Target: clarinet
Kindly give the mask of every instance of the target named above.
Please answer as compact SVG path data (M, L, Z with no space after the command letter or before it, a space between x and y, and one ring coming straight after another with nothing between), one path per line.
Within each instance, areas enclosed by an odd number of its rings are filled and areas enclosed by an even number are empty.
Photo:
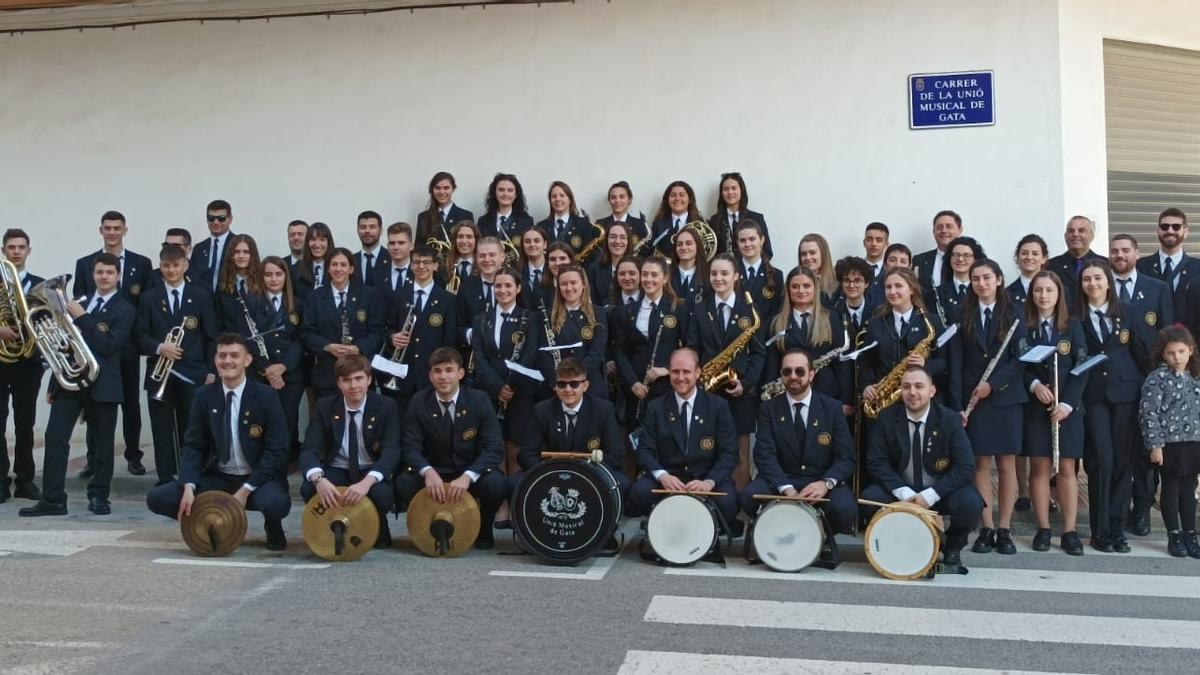
M659 310L660 326L655 335L646 372L642 381L643 386L649 387L649 378L659 346L664 327L662 323L663 313L660 306ZM638 400L635 412L635 419L641 419L643 415L647 398L649 397L649 391L647 391L646 396Z
M522 337L514 346L510 355L513 362L519 362L526 342L525 338L528 324L528 313L523 313L518 328L518 334ZM504 420L508 402L500 401L499 410L497 417L498 420ZM505 377L505 386L511 386L510 382L513 376L510 369Z
M249 336L254 336L254 340L258 349L259 354L263 360L269 360L269 353L263 335L259 333L256 323L253 319L243 296L240 292L236 294L243 310Z
M935 283L932 287L936 309L943 328L948 328L937 285Z
M539 305L543 318L545 332L550 353L556 370L561 363L562 357L560 352L556 347L556 341L549 314L546 310L544 301L539 294Z
M347 311L344 307L341 311L341 344L348 345L353 344L353 338L350 334L348 315Z

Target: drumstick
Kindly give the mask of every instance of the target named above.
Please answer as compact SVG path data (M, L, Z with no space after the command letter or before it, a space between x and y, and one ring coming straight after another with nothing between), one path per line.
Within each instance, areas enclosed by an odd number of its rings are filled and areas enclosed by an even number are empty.
M563 452L545 451L540 454L541 458L546 459L569 459L588 460L592 458L591 453L575 452Z
M917 506L914 502L901 501L889 503L884 503L860 498L858 501L859 504L874 506L881 508L895 509L900 508L907 508L930 515L937 515L936 511ZM910 506L897 506L900 504L907 504Z
M771 501L790 501L813 502L829 502L828 498L806 497L802 497L798 495L789 496L783 495L758 494L753 496L754 500Z
M682 490L652 489L652 494L681 494L697 496L701 496L722 497L728 494L725 492L696 491Z

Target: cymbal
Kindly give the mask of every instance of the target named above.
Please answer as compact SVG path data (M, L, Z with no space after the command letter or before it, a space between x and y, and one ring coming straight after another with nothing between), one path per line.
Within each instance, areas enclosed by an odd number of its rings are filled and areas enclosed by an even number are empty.
M471 548L480 531L481 517L477 502L470 494L464 494L457 502L443 503L436 502L426 489L422 488L411 500L407 510L407 526L411 540L421 552L434 557L457 557Z
M240 503L229 494L219 490L210 490L201 493L195 497L190 514L180 520L181 535L190 550L197 555L205 557L220 557L228 555L238 548L244 540L247 532L247 519L245 510Z
M306 504L302 519L302 530L304 539L310 550L319 557L334 562L347 562L357 560L373 548L379 533L380 526L378 514L373 503L366 496L351 506L339 505L329 510L321 501L320 494L315 494ZM346 487L337 487L339 494L345 493Z

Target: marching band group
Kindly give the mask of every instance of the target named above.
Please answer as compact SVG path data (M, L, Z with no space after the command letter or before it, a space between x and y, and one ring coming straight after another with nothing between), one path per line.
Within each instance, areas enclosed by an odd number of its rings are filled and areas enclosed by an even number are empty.
M113 210L100 217L101 250L78 259L72 288L26 271L31 237L20 228L5 231L0 333L0 415L12 408L16 440L11 480L7 447L0 454L0 503L14 497L35 500L20 516L66 515L65 482L71 432L84 412L88 510L107 515L119 406L127 471L142 475L140 392L146 391L158 481L146 499L152 512L185 517L198 493L221 489L265 516L268 549L283 549L289 473L299 470L302 496L333 505L369 499L382 517L378 547L392 544L385 515L404 508L422 487L438 502L477 498L484 525L475 547L493 547L493 529L510 527L509 495L543 451L603 452L632 516L646 516L665 490L710 493L727 534L737 537L759 509L755 495L776 494L814 500L830 534L855 531L879 504L906 501L950 518L941 553L952 566L976 529L973 552L1017 553L1010 525L1015 508L1033 508L1037 524L1033 550L1050 550L1052 512L1061 515L1061 549L1074 556L1085 552L1076 530L1079 471L1086 470L1091 548L1128 553L1127 530L1147 535L1157 492L1172 555L1200 558L1194 520L1200 453L1200 362L1195 341L1200 312L1200 260L1183 253L1187 215L1171 207L1158 216L1158 251L1140 258L1134 237L1115 234L1106 257L1091 251L1094 223L1080 215L1066 223L1066 252L1051 258L1047 241L1034 233L1021 238L1013 255L1021 276L1007 280L998 260L1008 255L967 236L958 213L942 210L931 221L935 247L915 256L879 222L866 225L862 254L834 259L822 234L805 234L786 271L777 265L765 216L750 209L742 175L721 175L716 213L704 219L691 185L671 182L653 218L634 217L630 185L618 181L607 192L613 213L592 223L561 180L549 186L547 218L535 222L516 176L496 174L479 218L454 203L454 176L440 171L429 182L429 203L411 226L366 210L357 217L358 251L337 245L329 225L295 220L287 225L288 255L263 257L253 236L233 233L234 209L221 199L207 205L208 236L194 245L188 229L167 229L156 263L125 248L126 218ZM34 434L36 400L45 367L51 371L41 490L35 483ZM1054 359L1028 359L1039 346ZM308 428L298 428L306 398ZM821 555L836 564L836 546Z

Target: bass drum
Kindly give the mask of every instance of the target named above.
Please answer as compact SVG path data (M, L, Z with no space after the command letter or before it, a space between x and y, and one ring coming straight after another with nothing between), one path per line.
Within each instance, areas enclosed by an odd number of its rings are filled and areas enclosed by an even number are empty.
M719 531L716 508L708 500L692 495L679 493L666 496L654 505L647 520L647 530L646 539L655 554L663 561L670 565L687 566L701 560L717 547Z
M563 459L542 461L524 473L519 480L512 499L512 517L514 529L524 547L547 563L554 565L575 565L590 558L607 543L617 529L623 504L618 482L608 468L597 462Z

